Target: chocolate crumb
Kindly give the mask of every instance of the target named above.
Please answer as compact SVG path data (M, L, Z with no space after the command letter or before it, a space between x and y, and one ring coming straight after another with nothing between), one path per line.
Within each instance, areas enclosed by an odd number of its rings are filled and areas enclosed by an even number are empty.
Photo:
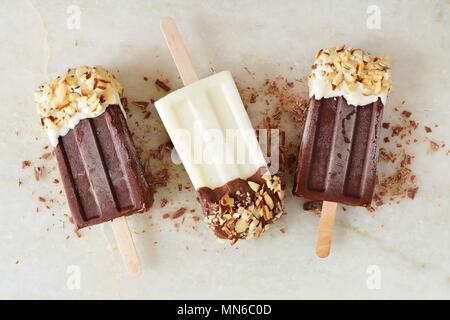
M400 126L396 126L392 128L392 137L397 136L402 132L404 128Z
M34 173L35 179L36 181L40 181L41 178L43 174L43 168L39 167L35 167L34 169Z
M390 127L390 123L384 122L386 123L382 123L382 128L387 129Z
M132 104L138 107L144 111L148 106L149 104L149 102L145 101L132 101Z
M26 168L31 166L31 161L27 160L23 160L25 161L22 161L22 169Z
M432 151L434 152L438 151L440 147L439 144L433 141L430 141L430 146Z
M410 120L409 123L410 127L414 130L416 130L419 124L415 121L414 120Z
M147 111L144 116L144 117L142 118L147 119L151 116L151 112L149 111Z
M319 215L321 214L322 206L323 201L308 201L303 204L303 209L306 211L312 211L316 214Z
M380 148L379 152L380 158L381 159L385 161L389 161L393 163L394 163L397 158L395 154L392 152L388 151L384 148Z
M40 158L42 160L47 160L51 158L53 154L52 152L46 152L48 153L44 153Z
M169 172L167 168L164 168L156 173L156 175L153 175L149 174L149 176L150 176L148 180L151 181L154 187L160 186L162 187L167 186L168 181L170 177Z
M418 187L414 188L412 188L408 190L407 194L410 199L414 200L415 197L418 190Z
M287 233L286 232L285 228L280 228L280 232L283 234Z
M404 117L408 118L413 114L411 112L407 111L403 111L402 114Z
M165 219L166 219L170 217L170 214L168 213L164 213L166 214L163 214L162 218Z
M178 209L173 215L172 213L171 219L173 220L178 218L184 215L184 213L188 210L185 208L182 208Z
M255 73L250 71L250 70L247 66L243 68L245 69L244 70L250 75L254 76L255 74Z
M167 92L171 91L171 88L164 82L158 79L155 82L156 85L163 90Z

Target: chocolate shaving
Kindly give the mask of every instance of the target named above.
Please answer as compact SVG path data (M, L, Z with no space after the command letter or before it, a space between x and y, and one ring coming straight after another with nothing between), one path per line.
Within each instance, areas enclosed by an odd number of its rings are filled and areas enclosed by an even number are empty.
M167 92L171 91L171 88L164 82L158 79L155 82L156 85L163 90Z
M162 198L160 203L160 207L162 208L166 206L168 202L169 201L165 198Z
M380 159L394 163L397 158L395 154L392 152L388 151L384 148L380 148L379 152L380 156Z
M407 118L409 118L412 114L412 113L408 111L404 111L400 114L403 114L401 115Z
M47 160L51 158L53 154L53 152L46 152L48 153L44 153L40 158L42 160Z
M392 135L391 135L392 137L397 136L401 135L400 134L404 129L404 128L400 126L396 126L392 128Z
M184 215L184 213L188 210L185 208L181 208L176 211L176 212L172 214L171 218L172 220L177 219L182 216Z
M430 141L430 146L432 151L434 152L438 151L440 147L439 144L433 141Z
M418 190L418 187L414 188L412 188L408 190L407 194L410 199L414 200L415 197Z
M160 170L154 175L152 175L150 174L149 180L152 184L155 187L160 186L162 187L167 186L168 181L170 176L167 168L163 168L165 169Z
M36 181L40 181L40 180L43 175L43 168L39 167L35 167L34 169L34 173L35 179Z
M132 104L142 109L143 110L144 110L148 107L149 103L150 102L142 101L132 101Z
M29 160L25 160L23 161L22 162L22 169L26 168L31 166L31 161Z

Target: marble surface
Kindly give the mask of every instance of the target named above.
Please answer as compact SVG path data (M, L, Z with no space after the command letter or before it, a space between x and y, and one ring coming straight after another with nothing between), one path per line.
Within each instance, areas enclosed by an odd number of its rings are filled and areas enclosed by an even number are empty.
M392 57L394 88L384 115L389 120L389 106L399 105L404 100L418 122L439 125L433 131L433 140L450 143L450 59L450 1L229 1L120 1L116 0L72 1L0 0L0 91L2 116L0 120L0 209L0 298L117 298L121 299L216 298L292 299L301 298L450 298L450 206L449 157L443 152L431 152L425 142L410 147L416 158L412 166L419 180L419 191L414 201L402 200L399 204L383 206L371 215L364 208L348 208L338 214L333 251L329 259L321 260L313 254L318 218L301 210L303 200L289 196L286 205L288 214L261 239L241 242L233 247L215 240L201 222L195 223L191 216L201 216L192 190L178 192L177 183L190 184L182 167L165 162L178 180L157 191L155 208L149 213L128 218L142 260L143 273L137 280L126 274L108 224L81 231L81 239L76 236L70 223L64 197L58 193L62 186L51 183L58 175L54 160L39 160L48 139L40 129L33 101L33 93L39 84L64 71L67 67L83 64L100 64L114 71L125 87L129 100L150 100L164 95L152 84L156 78L170 79L173 88L182 86L159 29L159 18L169 14L177 20L199 75L206 76L212 70L231 70L238 82L254 84L268 77L286 73L291 77L303 77L307 74L315 52L320 48L344 43L378 53L387 53ZM146 146L155 147L168 139L153 109L148 124L159 131ZM186 214L185 222L177 228L174 221L161 217L181 206L195 208L196 212ZM381 29L369 29L367 24L369 4L380 9ZM44 175L40 182L35 182L33 171L34 165L45 165ZM144 131L131 122L130 129L138 135L150 136L153 131ZM48 209L37 200L39 196L56 201ZM79 29L71 20L79 8L81 17ZM164 196L170 198L168 205L161 210L159 203ZM22 169L22 160L32 160L32 168ZM254 77L249 76L244 67L256 72ZM164 162L154 162L154 171ZM150 81L142 81L145 74Z

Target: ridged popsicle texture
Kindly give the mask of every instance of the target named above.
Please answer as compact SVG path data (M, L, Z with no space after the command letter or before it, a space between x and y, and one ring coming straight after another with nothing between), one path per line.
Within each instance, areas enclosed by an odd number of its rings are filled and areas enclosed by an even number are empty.
M149 209L153 202L152 192L147 182L123 114L119 106L115 105L107 108L104 113L97 117L83 120L73 129L64 136L60 137L55 152L62 178L69 206L76 225L80 228L108 221L113 219Z
M313 200L323 200L359 206L367 206L371 203L376 177L376 169L378 153L378 139L382 117L383 105L380 99L375 102L362 106L349 105L343 96L332 98L323 98L317 101L313 96L310 100L308 114L299 155L294 194Z

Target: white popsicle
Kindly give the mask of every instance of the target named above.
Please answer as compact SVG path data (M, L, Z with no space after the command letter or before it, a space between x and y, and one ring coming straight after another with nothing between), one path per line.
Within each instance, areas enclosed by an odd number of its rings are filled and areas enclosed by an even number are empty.
M240 239L258 236L283 214L281 202L283 194L279 177L270 174L262 151L257 140L256 134L248 116L237 88L230 72L224 71L203 79L198 80L175 24L171 18L163 18L161 24L165 37L182 79L186 86L157 101L155 106L193 184L198 193L198 198L210 227L218 237L229 239L233 243Z
M246 179L256 173L259 168L266 166L265 160L256 138L255 133L236 86L230 72L224 71L191 84L168 95L155 103L156 108L195 188L208 187L212 189L219 187L237 178Z

